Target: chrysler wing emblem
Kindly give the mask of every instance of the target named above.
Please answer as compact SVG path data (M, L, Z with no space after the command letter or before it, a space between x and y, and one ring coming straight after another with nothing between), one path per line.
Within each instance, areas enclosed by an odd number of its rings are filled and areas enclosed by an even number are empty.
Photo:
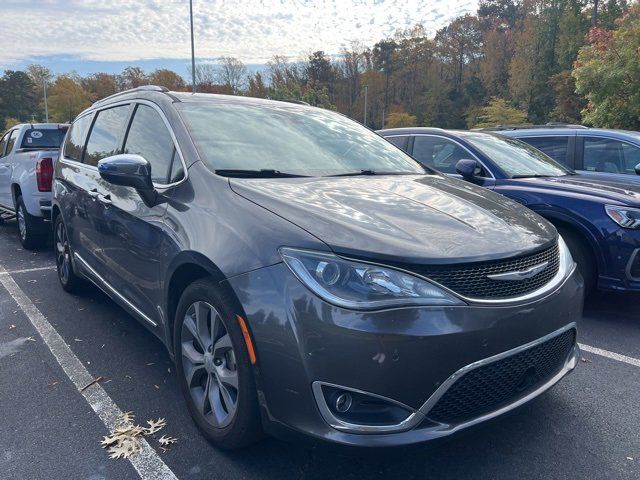
M520 281L531 278L544 270L548 266L549 262L547 261L524 270L495 274L487 275L487 278L494 280L507 281Z

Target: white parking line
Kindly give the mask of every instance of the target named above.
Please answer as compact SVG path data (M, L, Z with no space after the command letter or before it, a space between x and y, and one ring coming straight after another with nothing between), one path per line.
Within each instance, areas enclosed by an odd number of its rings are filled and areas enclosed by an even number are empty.
M73 353L68 345L24 292L20 288L4 267L0 264L0 282L12 297L37 331L64 371L109 431L113 430L122 411L99 384L95 384L83 391L80 389L94 379L82 363ZM143 480L178 480L175 475L146 441L141 439L142 448L140 452L128 459ZM96 439L96 445L100 439Z
M621 362L640 367L640 359L635 358L613 352L584 344L578 343L579 347L584 351L597 355Z
M4 270L0 271L0 275L6 275L17 274L34 272L39 271L50 270L54 270L57 268L54 266L49 266L45 267L38 267L26 269L21 269L8 271Z

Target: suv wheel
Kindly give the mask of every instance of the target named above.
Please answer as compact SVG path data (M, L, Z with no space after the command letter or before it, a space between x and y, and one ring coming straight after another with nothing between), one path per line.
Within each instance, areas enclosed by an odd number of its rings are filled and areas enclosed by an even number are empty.
M219 287L212 280L199 280L188 287L182 295L176 312L174 338L178 382L191 414L199 428L210 442L221 448L234 449L253 443L261 436L260 418L256 391L251 364L241 330Z
M54 245L56 261L56 266L59 280L61 285L64 290L71 293L76 291L78 286L82 281L80 277L74 272L72 260L72 253L70 247L66 229L61 215L57 215L54 225Z
M33 250L43 246L46 241L46 237L42 233L42 220L29 214L24 204L22 196L18 196L16 202L16 217L18 225L19 235L21 243L25 249Z

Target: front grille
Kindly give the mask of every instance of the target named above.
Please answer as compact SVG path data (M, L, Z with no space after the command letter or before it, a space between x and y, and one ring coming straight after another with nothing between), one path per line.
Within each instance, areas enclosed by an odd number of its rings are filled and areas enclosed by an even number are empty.
M544 286L557 274L559 267L559 246L555 245L540 252L530 255L508 260L456 265L433 265L416 267L412 268L415 272L440 284L465 297L483 299L495 299L513 297L530 293ZM488 275L522 271L543 263L548 262L547 267L533 277L522 280L496 280L488 278Z
M427 419L447 424L462 423L496 410L517 400L546 382L563 367L575 343L576 337L575 329L570 329L542 343L510 356L477 368L464 375L451 386L427 414Z

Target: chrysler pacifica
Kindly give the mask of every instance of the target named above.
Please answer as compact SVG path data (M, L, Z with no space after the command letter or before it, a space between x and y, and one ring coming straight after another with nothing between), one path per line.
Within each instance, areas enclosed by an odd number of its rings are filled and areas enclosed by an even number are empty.
M57 269L62 288L72 292L82 280L90 280L161 339L177 364L178 382L189 410L203 434L216 445L230 449L253 442L263 433L298 434L343 445L362 446L404 445L446 436L515 408L547 390L577 365L576 323L582 308L582 281L566 245L552 225L518 203L474 185L429 170L374 133L337 113L304 105L250 98L168 92L160 87L143 87L101 100L78 116L70 129L55 169L53 215Z

